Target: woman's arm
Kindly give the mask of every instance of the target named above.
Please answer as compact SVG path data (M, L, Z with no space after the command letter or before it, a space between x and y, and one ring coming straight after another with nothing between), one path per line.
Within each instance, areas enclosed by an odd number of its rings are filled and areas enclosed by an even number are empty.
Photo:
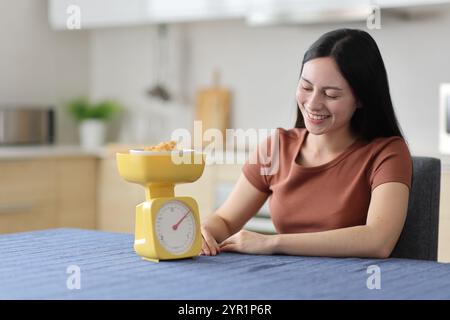
M240 230L250 218L254 216L266 201L269 195L257 189L241 174L232 192L224 203L211 215L202 223L202 228L203 242L202 251L206 254L216 254L218 250L218 244Z
M283 234L266 236L265 247L260 246L262 235L246 231L242 232L231 237L222 243L220 249L226 251L236 251L250 253L277 253L293 255L325 256L338 257L364 257L387 258L391 253L401 233L406 217L409 194L409 188L401 183L391 182L380 185L373 190L366 225L338 229L320 232L309 233Z

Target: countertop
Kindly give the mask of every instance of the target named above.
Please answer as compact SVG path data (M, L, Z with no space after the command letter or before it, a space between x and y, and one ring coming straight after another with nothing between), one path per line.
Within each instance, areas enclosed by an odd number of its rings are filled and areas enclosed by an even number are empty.
M144 146L138 144L134 145L128 144L121 144L111 143L102 147L91 150L86 150L78 145L35 145L13 146L0 146L0 160L21 159L39 158L60 157L88 157L105 158L113 156L118 152L128 152L129 149L140 148Z
M101 148L94 150L83 150L80 146L72 145L46 145L44 146L0 146L0 160L26 159L35 158L62 157L102 157L106 156L107 152L107 148Z
M135 148L140 148L143 146L141 145L109 144L94 150L85 150L76 145L56 145L34 146L0 146L0 159L1 160L40 158L57 157L87 157L106 158L115 155L116 152L126 152L130 149ZM413 154L413 156L425 156L439 158L442 163L442 169L446 172L450 172L450 155L446 155L438 153L434 154ZM221 153L216 152L217 159L228 159L228 156L224 155L223 158ZM243 159L245 152L241 149L238 153L237 157ZM225 160L221 163L226 163Z

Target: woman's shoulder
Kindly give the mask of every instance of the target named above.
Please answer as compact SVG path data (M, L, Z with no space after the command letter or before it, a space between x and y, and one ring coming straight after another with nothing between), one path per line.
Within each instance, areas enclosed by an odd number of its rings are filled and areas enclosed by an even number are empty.
M374 150L393 149L400 148L404 148L408 149L407 143L406 143L405 139L399 136L393 136L389 137L379 137L374 139L370 142L368 143L368 147L369 147Z
M402 182L411 188L412 164L412 160L409 149L406 142L402 137L396 136L390 137L379 137L370 142L367 146L370 150L362 150L366 155L366 160L364 163L368 164L370 169L368 175L372 191L377 186L385 182Z
M409 149L405 139L399 136L392 136L390 137L379 137L374 139L370 142L364 145L363 150L366 154L371 156L373 158L383 158L388 157L394 154L402 156L406 158L410 158L411 157Z

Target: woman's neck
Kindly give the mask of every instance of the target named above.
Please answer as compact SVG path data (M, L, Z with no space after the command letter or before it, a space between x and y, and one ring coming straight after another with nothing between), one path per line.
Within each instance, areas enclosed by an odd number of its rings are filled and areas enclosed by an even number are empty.
M320 135L316 135L309 133L306 138L305 146L313 155L317 156L321 156L334 155L339 154L347 149L351 145L356 141L356 137L352 134L349 127L343 128L333 132Z

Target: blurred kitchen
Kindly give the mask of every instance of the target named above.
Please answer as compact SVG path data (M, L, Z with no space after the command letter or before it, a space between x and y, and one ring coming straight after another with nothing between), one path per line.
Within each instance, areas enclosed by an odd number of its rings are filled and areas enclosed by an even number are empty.
M115 152L170 139L171 132L179 127L192 130L193 120L202 120L217 128L267 129L280 127L293 128L296 114L295 93L303 54L310 44L326 31L342 27L359 28L368 31L378 43L387 69L394 106L413 155L432 156L442 159L442 172L439 261L450 261L450 158L445 154L450 147L450 130L442 130L447 108L442 106L442 84L450 83L450 40L450 1L404 0L296 0L1 0L0 5L0 233L60 227L73 227L132 233L134 226L134 207L145 198L141 187L123 181L117 173ZM240 165L213 165L207 167L201 179L193 184L177 186L177 192L194 197L199 202L201 216L209 215L226 197L240 173ZM265 232L274 232L265 205L258 216L246 225L250 229ZM98 110L91 115L82 110L93 106Z

